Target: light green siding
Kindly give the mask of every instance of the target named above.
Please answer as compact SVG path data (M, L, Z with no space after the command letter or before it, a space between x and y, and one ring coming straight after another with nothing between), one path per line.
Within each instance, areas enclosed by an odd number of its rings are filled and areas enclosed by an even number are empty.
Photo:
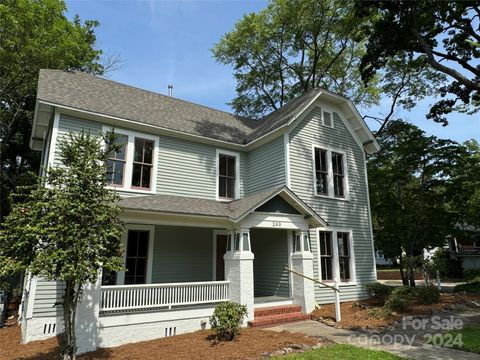
M289 279L288 272L284 269L288 264L288 254L287 231L283 230L263 229L251 229L251 244L254 255L254 291L256 297L267 296L280 296L289 297Z
M56 302L61 302L64 290L64 286L62 282L49 281L40 277L37 281L36 288L34 305L33 310L33 317L37 317L62 316L62 306L54 306Z
M270 142L255 149L248 153L248 194L254 193L273 186L283 185L285 182L285 156L283 136L280 136Z
M157 182L157 193L162 194L188 196L216 199L216 168L217 164L216 153L218 148L208 145L167 137L160 137L159 148L159 158ZM247 180L247 158L244 153L240 153L240 196L244 196Z
M152 279L152 283L184 282L203 281L212 281L213 255L213 230L206 228L199 228L168 226L155 226L155 238L153 254Z
M351 229L353 233L354 254L356 265L356 274L358 286L350 286L342 287L341 294L342 301L358 298L367 295L361 284L375 280L369 215L367 189L363 152L337 113L333 112L334 128L324 127L320 121L320 109L317 107L312 110L290 134L290 178L292 190L309 205L333 227ZM312 144L343 150L346 154L350 200L346 201L318 197L314 195ZM322 303L334 301L332 291L316 287L316 297L318 302ZM317 258L317 232L313 229L310 233L312 242L312 251L315 257L314 262L315 277L318 277Z

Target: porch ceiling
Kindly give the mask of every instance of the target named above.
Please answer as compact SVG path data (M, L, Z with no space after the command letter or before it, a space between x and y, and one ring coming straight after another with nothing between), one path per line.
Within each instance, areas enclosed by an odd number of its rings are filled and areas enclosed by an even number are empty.
M322 218L296 195L291 190L284 186L270 188L231 202L222 202L214 200L170 195L152 195L124 198L119 201L119 205L126 210L135 211L147 211L167 214L171 214L197 216L207 216L224 219L237 223L253 212L259 207L274 197L278 195L305 216L306 221L313 226L328 226L327 222Z

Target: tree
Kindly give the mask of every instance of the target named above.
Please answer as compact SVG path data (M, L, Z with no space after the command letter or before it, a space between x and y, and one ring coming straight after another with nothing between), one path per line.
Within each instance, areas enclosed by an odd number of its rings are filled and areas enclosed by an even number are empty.
M358 105L368 106L378 102L379 96L375 78L367 87L363 86L358 69L359 63L365 49L363 44L354 40L357 25L352 15L352 8L347 1L337 0L272 0L264 10L246 15L237 23L232 31L224 35L213 49L213 53L218 62L232 66L237 83L237 96L231 103L236 113L254 118L279 108L295 97L313 88L320 87L349 97Z
M415 285L414 272L415 266L421 266L423 250L445 245L445 236L450 234L456 219L455 215L447 208L448 196L447 189L451 180L452 170L463 152L461 146L452 141L428 136L416 126L397 120L389 123L378 138L381 148L380 152L371 156L368 161L369 184L373 226L376 246L383 251L386 257L399 258L403 284Z
M107 271L121 270L122 259L120 253L121 235L123 231L123 225L119 218L120 209L115 203L118 199L118 194L106 188L106 169L104 164L113 145L113 135L108 136L106 149L100 139L84 132L77 135L70 134L69 139L59 143L61 167L49 168L45 179L47 187L40 183L28 192L19 195L4 223L5 230L0 236L0 275L22 271L28 271L34 276L42 276L52 280L63 281L65 285L62 301L65 330L63 336L64 342L61 354L62 359L76 359L75 320L77 305L81 300L82 290L87 282L96 282L101 268Z
M386 67L391 59L399 56L407 58L412 66L417 62L427 64L431 69L448 77L451 81L437 88L436 95L442 99L432 106L427 117L444 124L448 124L445 115L455 111L474 113L480 109L480 67L478 63L480 56L480 32L478 26L480 15L480 6L478 1L378 1L369 0L355 2L356 15L363 25L363 32L368 37L367 48L360 65L362 77L367 85L371 79L375 82L377 71Z
M18 185L31 184L34 180L29 172L37 173L39 168L39 154L29 149L29 141L35 104L38 73L40 68L75 70L96 74L102 74L110 67L115 66L116 59L110 56L108 65L102 64L101 57L102 51L95 48L96 37L94 31L98 25L97 21L88 20L82 23L77 15L72 22L65 15L66 8L63 0L1 0L0 5L0 172L0 193L1 197L0 220L9 212L8 194Z

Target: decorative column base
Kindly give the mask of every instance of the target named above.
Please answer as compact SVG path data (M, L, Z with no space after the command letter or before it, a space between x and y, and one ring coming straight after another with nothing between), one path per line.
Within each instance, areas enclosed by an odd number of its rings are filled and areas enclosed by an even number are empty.
M253 264L254 254L249 251L247 252L228 252L224 255L225 273L225 279L230 281L229 288L229 298L230 300L247 306L248 313L244 322L243 326L246 326L247 322L254 319L254 289Z
M310 280L294 274L292 276L292 286L294 303L302 306L302 311L306 313L312 312L315 308L314 282ZM313 278L313 254L310 252L298 252L291 255L292 270L308 277Z

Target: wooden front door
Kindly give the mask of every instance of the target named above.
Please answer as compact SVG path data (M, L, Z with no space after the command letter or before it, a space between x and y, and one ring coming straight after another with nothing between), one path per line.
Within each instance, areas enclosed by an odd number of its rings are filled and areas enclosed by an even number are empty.
M224 259L223 257L226 251L227 241L227 235L217 235L216 248L216 280L219 281L225 280L224 271Z

